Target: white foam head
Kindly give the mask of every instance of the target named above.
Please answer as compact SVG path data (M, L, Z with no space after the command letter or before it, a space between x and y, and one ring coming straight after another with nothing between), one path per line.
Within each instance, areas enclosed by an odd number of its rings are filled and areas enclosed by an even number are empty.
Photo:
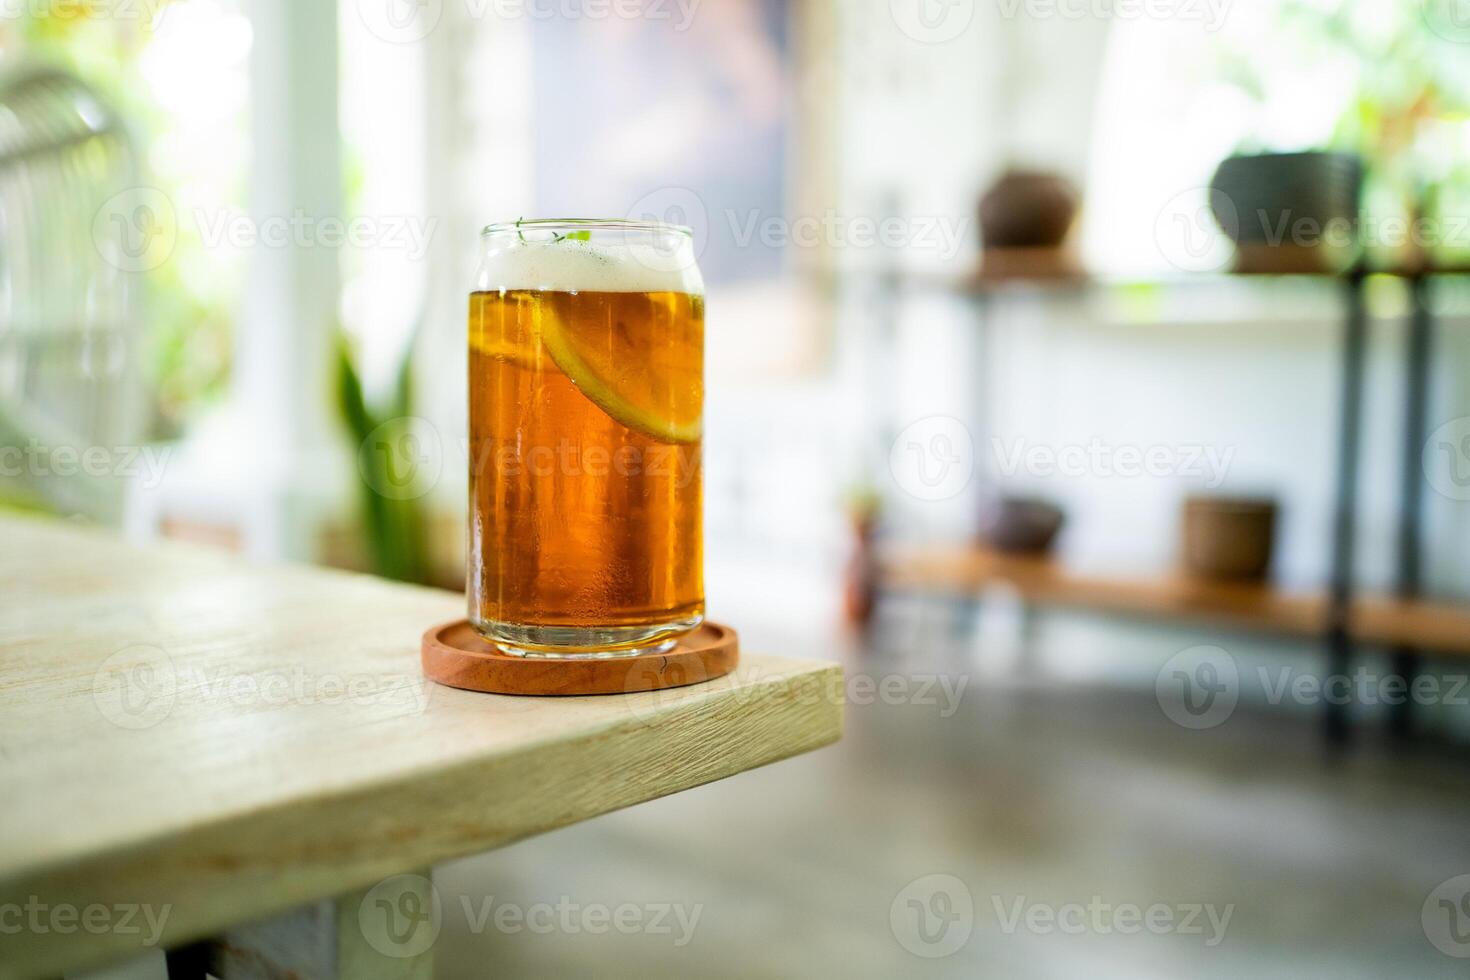
M671 232L654 236L630 235L624 240L614 231L603 240L592 241L566 238L555 240L525 240L513 233L488 233L477 288L482 291L510 289L570 292L678 292L702 296L705 288L695 259L693 241L687 234Z

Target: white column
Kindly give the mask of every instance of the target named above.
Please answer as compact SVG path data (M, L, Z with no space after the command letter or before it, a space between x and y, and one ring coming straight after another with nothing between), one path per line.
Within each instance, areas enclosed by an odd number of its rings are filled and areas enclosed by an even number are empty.
M338 93L337 4L296 0L254 0L248 7L254 35L251 59L251 151L249 210L258 230L286 223L290 240L283 244L261 241L252 249L241 311L236 328L233 391L235 421L243 440L246 512L240 516L246 552L259 557L308 558L314 553L320 518L346 499L356 470L332 413L333 343L340 287L339 250L316 242L319 220L343 216Z

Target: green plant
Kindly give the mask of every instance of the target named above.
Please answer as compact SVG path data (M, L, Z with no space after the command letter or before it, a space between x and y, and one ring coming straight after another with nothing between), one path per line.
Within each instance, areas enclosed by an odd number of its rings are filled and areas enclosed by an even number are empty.
M380 493L379 488L391 485L388 457L374 452L358 452L358 459L362 472L360 503L367 553L376 574L401 581L424 583L429 580L430 570L426 509L422 497L400 499ZM389 423L410 417L414 400L410 355L404 354L390 395L384 404L370 407L345 337L339 330L336 348L336 385L338 408L355 447L362 447Z
M1435 34L1420 3L1366 4L1343 0L1279 0L1262 30L1227 42L1219 52L1217 75L1249 96L1256 108L1255 121L1238 148L1241 153L1319 149L1357 153L1365 162L1366 210L1377 218L1422 214L1433 219L1464 212L1470 204L1470 166L1463 148L1470 143L1470 59L1465 45ZM1467 251L1470 242L1438 240L1440 251Z

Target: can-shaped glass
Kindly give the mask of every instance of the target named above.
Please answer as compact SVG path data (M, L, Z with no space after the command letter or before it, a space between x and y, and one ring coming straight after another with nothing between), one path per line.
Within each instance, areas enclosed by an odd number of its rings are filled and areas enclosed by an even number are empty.
M548 219L490 225L483 231L481 263L469 302L469 532L467 565L470 621L481 634L512 655L573 658L623 656L665 650L703 619L702 516L702 428L704 389L704 289L689 228L654 222Z

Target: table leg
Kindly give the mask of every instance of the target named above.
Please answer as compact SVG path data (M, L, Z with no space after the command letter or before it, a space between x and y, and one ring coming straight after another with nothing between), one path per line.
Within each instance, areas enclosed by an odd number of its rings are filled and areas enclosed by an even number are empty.
M83 972L69 971L64 976L64 980L166 980L167 976L164 953L158 950L153 950L132 959L103 968Z
M432 980L432 949L439 933L440 914L428 871L391 877L369 888L304 906L276 918L229 929L211 944L208 973L223 980L385 980Z

